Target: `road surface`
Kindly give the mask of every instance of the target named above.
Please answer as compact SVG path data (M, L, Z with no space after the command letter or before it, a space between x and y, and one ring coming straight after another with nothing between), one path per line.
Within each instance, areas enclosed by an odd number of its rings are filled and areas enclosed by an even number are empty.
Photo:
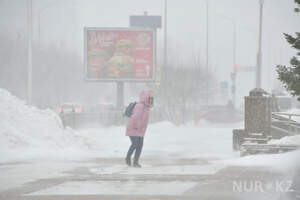
M82 161L32 161L25 163L2 163L0 166L1 175L0 186L0 200L7 200L97 200L101 199L110 200L184 200L188 199L197 200L201 199L218 200L251 200L255 199L264 200L279 200L288 199L282 195L289 189L291 178L267 168L251 167L234 167L216 163L209 159L203 159L160 157L147 156L142 159L143 168L139 169L125 166L123 158L98 158Z

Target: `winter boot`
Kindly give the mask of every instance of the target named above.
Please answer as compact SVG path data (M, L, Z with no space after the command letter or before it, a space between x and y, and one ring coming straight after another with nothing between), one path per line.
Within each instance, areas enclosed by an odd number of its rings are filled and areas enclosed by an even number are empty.
M136 162L132 165L134 166L132 167L141 168L143 167L138 163Z
M127 157L126 158L125 160L127 165L130 166L131 166L131 159Z

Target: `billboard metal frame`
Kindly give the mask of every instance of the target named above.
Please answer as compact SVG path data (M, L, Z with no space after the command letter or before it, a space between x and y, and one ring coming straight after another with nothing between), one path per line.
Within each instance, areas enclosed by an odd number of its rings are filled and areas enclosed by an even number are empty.
M84 79L85 81L94 82L155 82L156 80L156 32L154 29L148 28L138 28L118 27L111 28L107 27L84 27L84 75ZM151 79L146 79L126 78L88 78L87 73L87 49L88 45L87 40L87 32L91 30L116 31L134 31L132 32L139 31L150 31L152 32L153 42L153 59L152 57L153 63L153 74Z

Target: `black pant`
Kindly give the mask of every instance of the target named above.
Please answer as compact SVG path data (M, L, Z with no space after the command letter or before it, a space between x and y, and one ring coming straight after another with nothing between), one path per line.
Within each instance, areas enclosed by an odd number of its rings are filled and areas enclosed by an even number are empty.
M128 159L131 158L132 155L135 149L134 162L134 163L138 163L141 153L143 146L143 139L145 138L141 137L135 136L130 136L131 143L132 143L128 151L127 156Z

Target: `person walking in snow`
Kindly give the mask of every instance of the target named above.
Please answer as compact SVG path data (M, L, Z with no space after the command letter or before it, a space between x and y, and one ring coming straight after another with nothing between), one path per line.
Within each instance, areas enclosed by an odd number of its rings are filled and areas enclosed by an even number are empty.
M126 164L131 167L131 157L134 151L135 151L133 166L134 167L142 167L139 163L139 159L142 151L144 138L148 123L149 113L149 109L154 106L153 105L154 100L152 91L142 91L140 94L139 98L139 102L137 102L132 111L132 113L129 119L128 120L126 130L126 136L130 136L129 137L131 141L131 145L127 153L126 160Z

